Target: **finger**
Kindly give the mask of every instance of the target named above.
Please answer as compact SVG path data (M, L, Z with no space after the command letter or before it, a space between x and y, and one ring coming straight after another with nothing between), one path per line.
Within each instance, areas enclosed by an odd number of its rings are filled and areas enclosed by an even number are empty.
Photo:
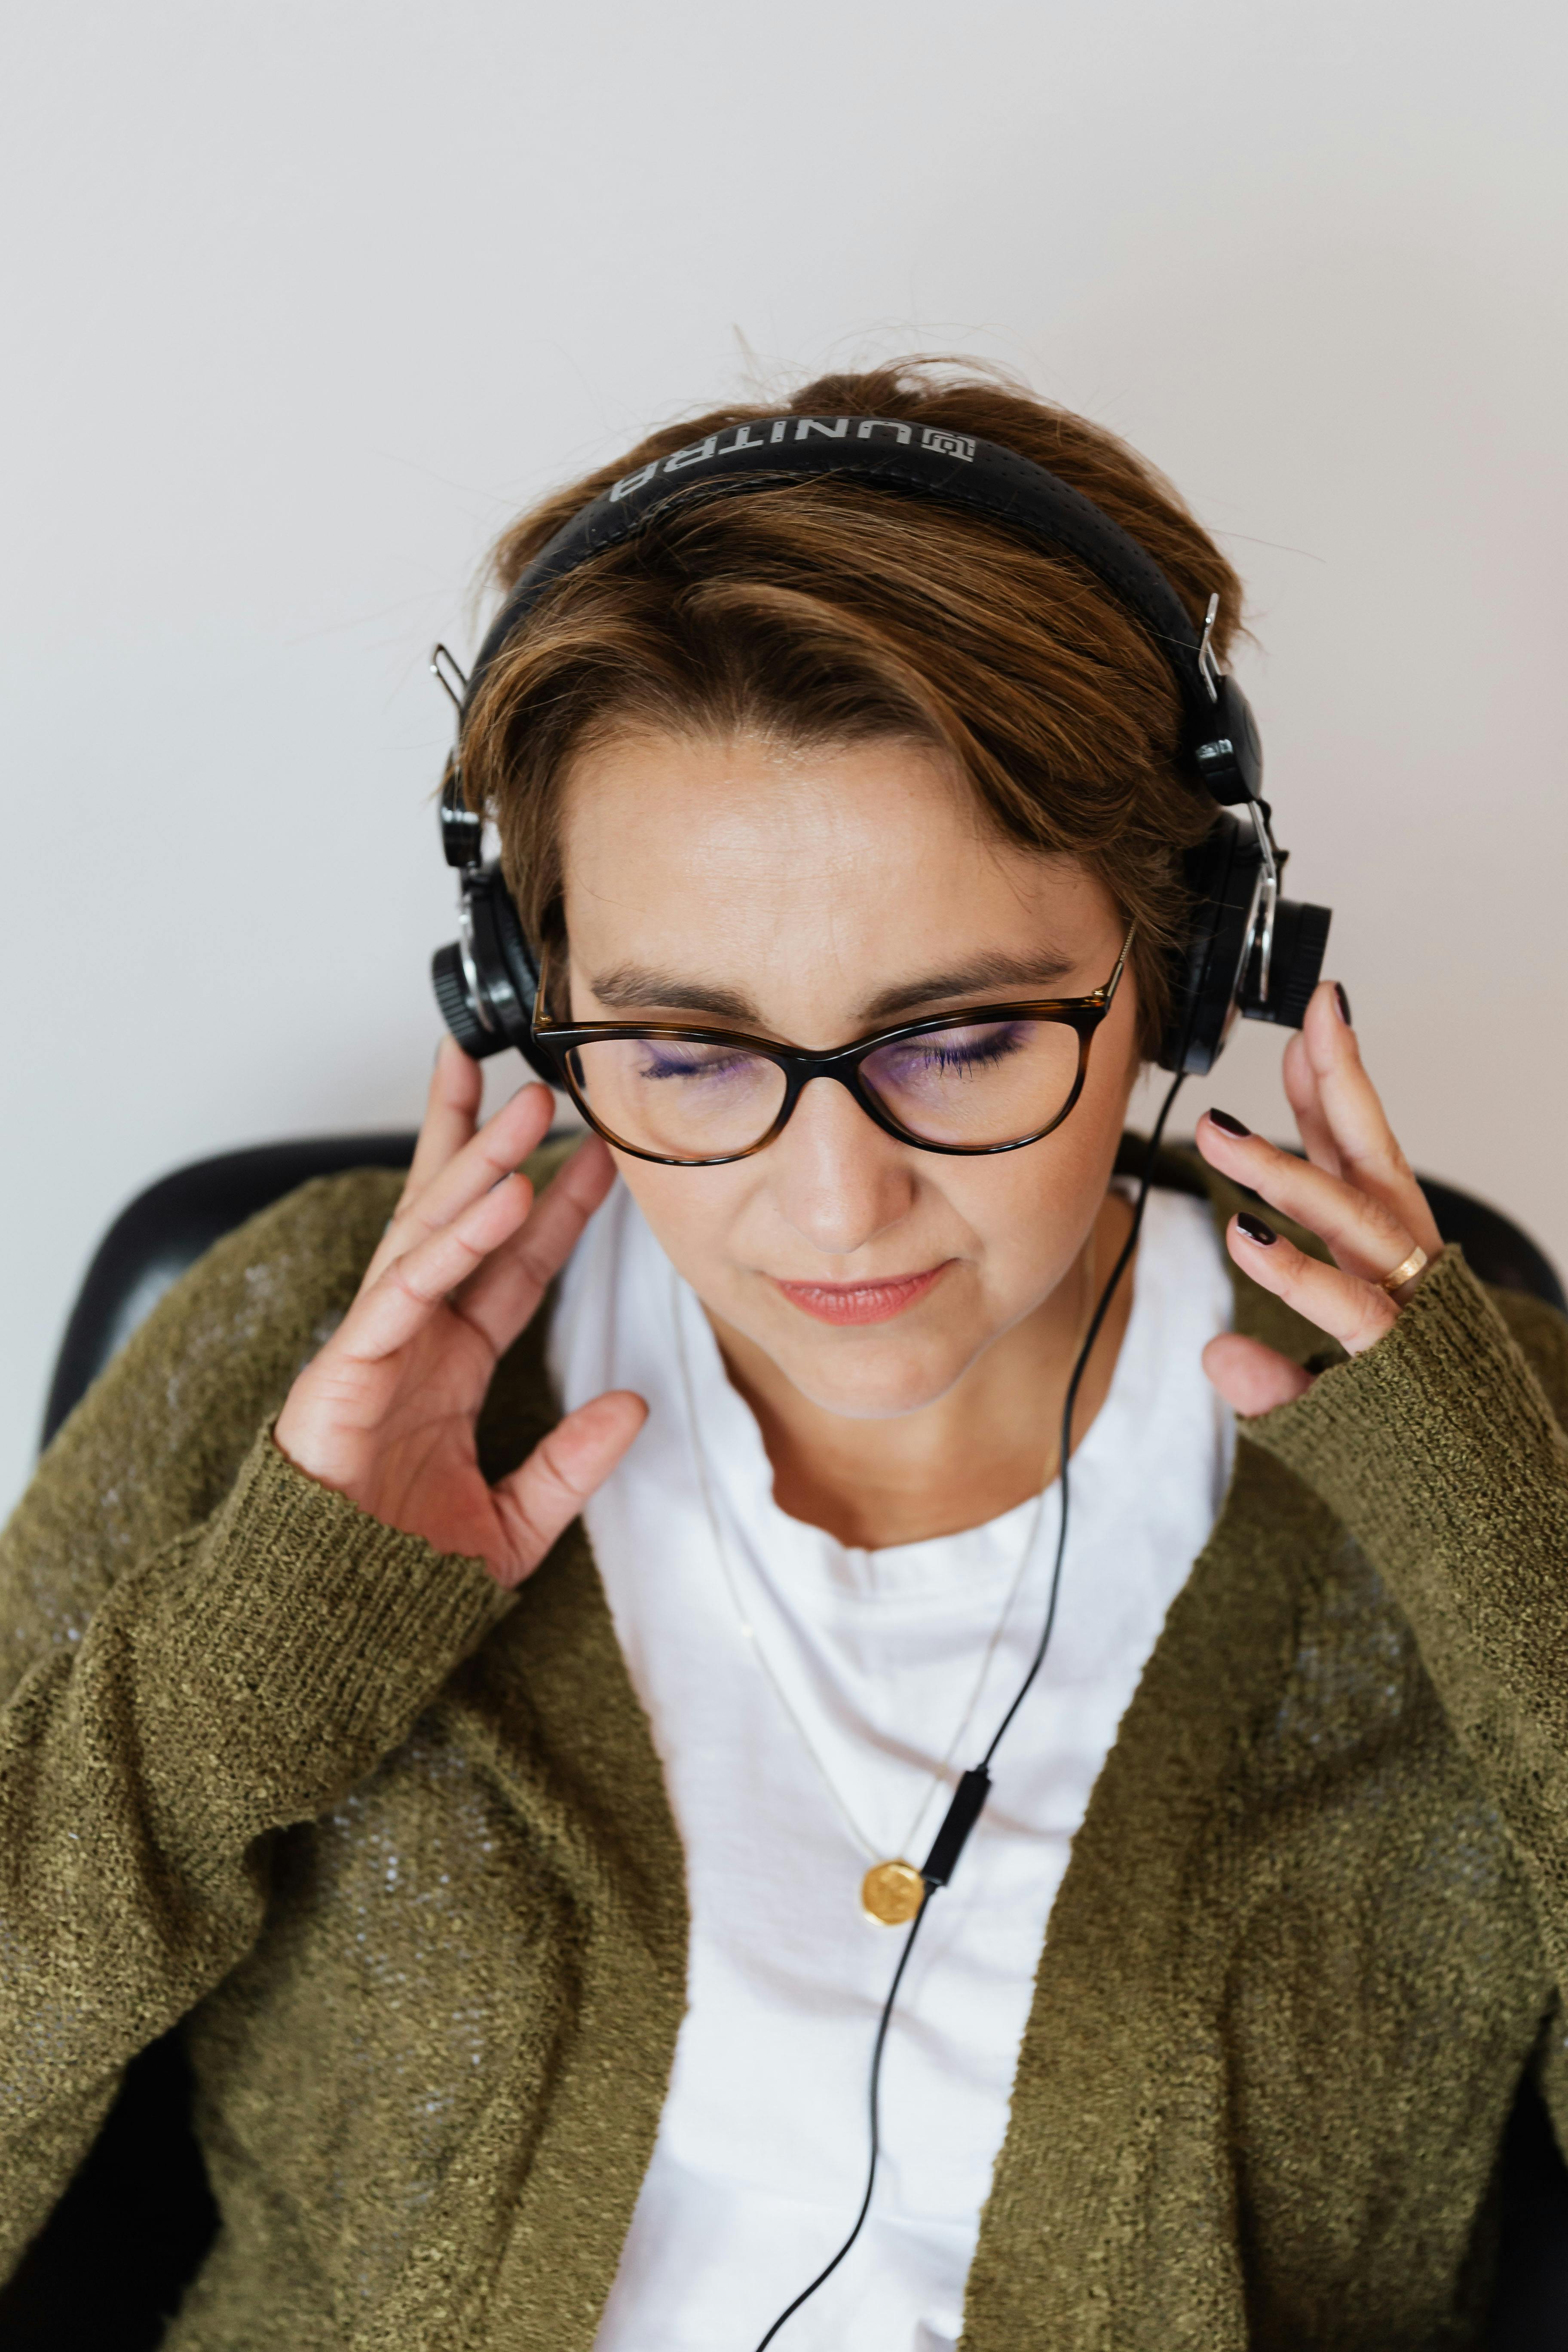
M493 1489L497 1509L508 1539L510 1557L499 1574L501 1583L512 1586L530 1574L625 1454L647 1419L647 1408L642 1398L629 1391L610 1391L567 1415L520 1467Z
M1295 1400L1312 1385L1312 1377L1305 1369L1257 1339L1232 1333L1218 1336L1205 1347L1202 1360L1206 1375L1223 1399L1239 1414L1252 1418Z
M449 1034L439 1045L427 1094L426 1112L398 1208L399 1213L471 1139L476 1129L484 1085L480 1065L465 1053Z
M1342 1270L1310 1257L1262 1221L1249 1216L1232 1218L1226 1231L1226 1244L1235 1262L1254 1280L1355 1355L1367 1350L1391 1328L1400 1310L1382 1289Z
M476 1199L510 1176L542 1138L554 1110L551 1089L535 1080L520 1089L394 1218L367 1270L366 1283L374 1282L390 1264L461 1215Z
M1302 1043L1343 1175L1369 1196L1384 1202L1431 1257L1442 1247L1435 1223L1408 1162L1394 1136L1376 1090L1363 1066L1355 1033L1341 1013L1338 989L1326 982L1314 992L1302 1029Z
M570 1255L585 1225L614 1183L616 1170L607 1149L597 1137L590 1136L576 1149L538 1198L523 1225L510 1241L496 1250L468 1283L453 1303L480 1330L498 1357L504 1352L536 1311L543 1293Z
M1342 1176L1344 1172L1321 1100L1321 1092L1300 1032L1292 1032L1284 1055L1282 1071L1284 1087L1308 1160L1331 1176Z
M458 1216L392 1260L370 1286L363 1290L325 1351L352 1363L374 1363L410 1343L458 1286L522 1224L531 1204L532 1192L526 1179L515 1173L488 1190Z
M1379 1281L1410 1256L1414 1237L1387 1207L1346 1181L1245 1130L1237 1136L1210 1110L1200 1119L1194 1138L1204 1157L1229 1178L1257 1192L1269 1206L1313 1233L1327 1244L1338 1265L1363 1280Z

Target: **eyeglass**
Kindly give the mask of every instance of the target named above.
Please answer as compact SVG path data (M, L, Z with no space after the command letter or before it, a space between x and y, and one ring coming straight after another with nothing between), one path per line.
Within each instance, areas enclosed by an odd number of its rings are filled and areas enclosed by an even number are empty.
M778 1138L809 1082L826 1077L841 1083L877 1126L907 1145L952 1155L1014 1150L1043 1139L1065 1120L1082 1093L1092 1039L1114 1002L1135 927L1131 926L1108 982L1087 996L993 1003L888 1028L838 1049L805 1050L735 1031L658 1024L556 1023L543 1012L549 983L549 951L542 961L531 1042L553 1068L590 1127L618 1150L660 1164L706 1167L750 1157Z

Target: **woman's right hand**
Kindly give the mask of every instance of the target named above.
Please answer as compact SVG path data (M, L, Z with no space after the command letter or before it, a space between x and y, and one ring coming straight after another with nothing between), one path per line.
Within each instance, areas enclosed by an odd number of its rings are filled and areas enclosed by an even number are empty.
M517 1470L491 1488L479 1471L474 1427L497 1362L522 1329L613 1181L614 1168L604 1144L592 1137L575 1151L538 1201L517 1166L541 1141L552 1118L552 1097L542 1083L526 1086L476 1133L482 1083L479 1067L448 1038L440 1049L416 1154L396 1211L342 1324L296 1379L274 1429L277 1444L299 1468L388 1525L447 1552L482 1559L498 1582L510 1588L529 1575L625 1453L647 1417L644 1401L628 1391L608 1391L564 1417Z

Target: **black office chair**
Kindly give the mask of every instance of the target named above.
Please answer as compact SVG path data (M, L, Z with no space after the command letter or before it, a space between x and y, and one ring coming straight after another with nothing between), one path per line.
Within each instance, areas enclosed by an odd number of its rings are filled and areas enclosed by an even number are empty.
M7 2288L0 2289L0 2352L153 2352L214 2238L218 2219L190 2122L191 2076L178 2033L169 2035L135 2059L95 2146ZM311 1178L367 1166L405 1168L416 1139L407 1132L302 1140L226 1154L175 1171L134 1200L110 1228L91 1263L67 1327L49 1393L43 1434L46 1444L89 1384L174 1282L226 1232ZM1507 2130L1501 2168L1501 2231L1498 2279L1487 2339L1489 2352L1563 2352L1568 2346L1568 2176L1539 2095L1524 2084ZM1459 1244L1483 1280L1533 1295L1568 1314L1563 1286L1544 1254L1506 1217L1459 1191L1422 1179L1442 1235Z

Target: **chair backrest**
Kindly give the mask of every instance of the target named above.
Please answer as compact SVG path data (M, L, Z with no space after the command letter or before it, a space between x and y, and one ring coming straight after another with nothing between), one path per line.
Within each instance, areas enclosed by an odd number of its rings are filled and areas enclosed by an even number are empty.
M133 2063L94 2149L0 2299L0 2352L151 2352L211 2244L217 2219L189 2119L191 2081L178 2032L144 2051ZM136 1198L110 1228L92 1260L67 1327L49 1393L44 1433L46 1444L97 1376L173 1283L223 1234L310 1179L361 1167L405 1168L414 1151L412 1132L302 1139L226 1154L177 1170ZM1486 2340L1492 2352L1552 2352L1568 2343L1568 2177L1537 2094L1524 2084L1507 2133L1502 2158L1502 2234L1496 2299ZM1558 1275L1534 1243L1501 1213L1454 1188L1422 1179L1441 1234L1460 1244L1481 1279L1533 1295L1568 1312Z
M1531 1295L1568 1316L1568 1297L1554 1265L1526 1234L1501 1213L1465 1192L1424 1175L1419 1180L1444 1242L1458 1243L1479 1278L1497 1287Z
M46 1445L89 1385L176 1280L223 1235L310 1180L364 1167L407 1168L416 1139L412 1132L395 1131L286 1141L226 1153L177 1169L133 1199L105 1234L82 1280L57 1359L45 1413L43 1442Z

